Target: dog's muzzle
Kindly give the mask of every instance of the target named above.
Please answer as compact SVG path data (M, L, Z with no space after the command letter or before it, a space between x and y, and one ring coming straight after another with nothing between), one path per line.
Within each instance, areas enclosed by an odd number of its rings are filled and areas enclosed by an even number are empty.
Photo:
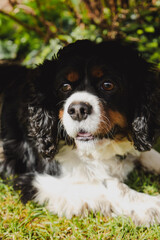
M71 95L66 101L64 105L64 111L62 120L63 124L64 127L68 135L72 138L77 139L75 140L86 141L93 140L94 136L97 131L99 127L100 121L101 111L100 107L99 100L96 96L90 93L83 91L81 92L77 92Z

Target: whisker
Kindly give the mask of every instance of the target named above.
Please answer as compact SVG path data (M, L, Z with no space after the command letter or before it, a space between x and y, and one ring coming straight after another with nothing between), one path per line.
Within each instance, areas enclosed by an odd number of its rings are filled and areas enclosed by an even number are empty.
M63 100L59 102L55 105L57 106L63 103L65 103L65 100Z
M105 123L109 125L109 127L111 127L111 123L108 117L102 114L101 117L102 117L101 122ZM106 120L107 121L104 120L105 118Z
M101 114L101 117L106 119L106 120L110 122L109 118L107 116L103 114Z
M101 122L104 123L105 123L105 127L102 127L102 130L104 130L104 133L108 135L109 133L114 140L114 128L110 128L112 127L111 124L111 123L108 117L102 114L101 117L102 117ZM106 120L107 121L104 120L105 118Z

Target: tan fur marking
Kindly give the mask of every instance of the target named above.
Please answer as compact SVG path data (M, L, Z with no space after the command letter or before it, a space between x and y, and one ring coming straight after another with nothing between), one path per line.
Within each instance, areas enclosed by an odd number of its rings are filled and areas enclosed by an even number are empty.
M127 123L126 125L126 120L125 116L124 116L120 113L117 111L109 110L108 112L110 120L114 125L116 124L123 128L126 127Z
M107 133L116 125L120 126L122 128L126 128L127 125L125 116L124 116L120 113L118 111L114 111L110 109L106 112L104 109L102 104L100 104L101 114L101 121L98 129L97 134L103 134ZM122 135L118 136L117 135L117 140L121 140L124 136L120 136Z
M101 68L97 66L93 68L92 71L92 76L98 78L102 77L104 74Z
M62 119L63 118L64 110L62 108L59 112L59 119Z
M79 77L79 74L77 72L73 71L71 73L70 71L67 75L67 80L71 82L74 82L78 81Z
M101 119L100 123L97 133L98 134L107 134L111 129L113 127L112 123L107 115L105 110L104 109L102 104L100 102L100 105Z

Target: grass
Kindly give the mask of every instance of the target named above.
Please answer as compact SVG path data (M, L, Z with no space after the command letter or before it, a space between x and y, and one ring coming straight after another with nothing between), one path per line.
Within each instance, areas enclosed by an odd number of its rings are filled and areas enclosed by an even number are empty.
M20 202L19 194L13 190L11 186L5 185L1 180L0 185L0 239L12 240L38 239L43 240L62 239L66 239L70 240L75 239L79 240L84 239L95 240L106 239L104 240L114 239L118 240L123 239L127 240L132 239L136 240L160 239L160 226L156 225L149 228L143 227L135 227L131 220L123 217L110 218L106 218L99 214L95 216L92 214L85 218L78 217L74 217L70 220L63 218L59 218L50 213L42 206L40 206L31 202L25 205ZM130 176L127 184L136 190L154 195L158 194L160 191L160 177L147 173L137 168Z

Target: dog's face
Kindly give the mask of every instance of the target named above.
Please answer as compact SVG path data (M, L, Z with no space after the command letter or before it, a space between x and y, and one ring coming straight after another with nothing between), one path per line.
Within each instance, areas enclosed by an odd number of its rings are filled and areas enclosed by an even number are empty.
M65 129L68 135L78 141L89 143L99 139L117 137L120 133L126 135L126 131L128 127L127 118L128 111L127 106L128 99L126 94L127 88L123 82L124 80L122 74L117 69L113 69L113 65L106 61L102 52L100 52L98 56L96 52L90 56L73 56L65 60L62 67L56 78L58 85L58 89L59 101L66 100L59 112L59 117L62 121ZM112 136L116 133L117 136Z
M82 40L68 46L59 51L57 59L50 63L50 70L48 74L50 81L55 92L57 101L57 107L59 107L59 118L63 124L65 130L69 137L73 138L76 142L91 143L100 139L107 138L119 140L125 137L132 141L136 149L140 151L148 150L151 148L156 126L156 122L153 115L155 114L158 99L155 101L155 77L154 73L150 71L150 66L133 50L116 42L106 42L98 44L85 40ZM54 65L55 76L51 78L51 73Z

